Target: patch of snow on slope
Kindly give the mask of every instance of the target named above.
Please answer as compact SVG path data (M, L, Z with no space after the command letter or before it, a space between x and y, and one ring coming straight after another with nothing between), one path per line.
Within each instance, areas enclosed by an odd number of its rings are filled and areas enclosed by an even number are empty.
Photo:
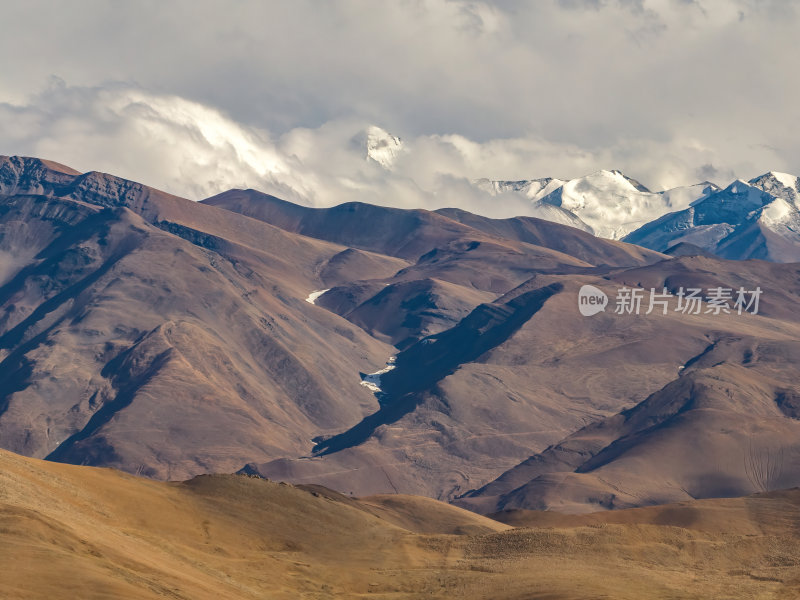
M759 221L768 227L785 224L790 221L796 210L789 203L782 199L778 198L763 208Z
M382 392L380 385L381 383L381 376L395 368L395 357L393 356L388 359L385 367L375 373L362 375L361 385L368 388L374 393L378 394Z
M316 300L324 294L330 290L330 288L327 289L314 291L309 294L305 301L311 304L316 304Z
M734 226L726 223L717 223L719 224L703 225L686 229L687 233L683 234L677 241L687 243L712 251L719 242L732 233L735 228Z
M594 235L594 230L573 213L556 206L542 202L537 201L532 204L532 209L531 216L559 224L565 225L579 229Z
M716 184L708 182L670 189L659 193L665 200L667 206L670 212L681 210L691 205L698 203L713 193L721 190Z
M532 185L528 187L526 194L530 199L538 201L538 200L558 189L564 185L565 181L559 179L548 179L550 180L542 185ZM537 180L537 182L541 183L545 182L545 180Z

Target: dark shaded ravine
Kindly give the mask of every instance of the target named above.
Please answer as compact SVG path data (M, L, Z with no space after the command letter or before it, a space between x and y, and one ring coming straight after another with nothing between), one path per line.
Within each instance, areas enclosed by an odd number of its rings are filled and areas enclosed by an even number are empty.
M434 391L440 381L453 373L463 364L475 361L482 355L505 342L544 305L550 297L562 291L563 286L560 282L552 284L521 294L504 304L481 304L453 328L421 340L396 356L396 368L381 376L381 408L350 429L318 443L314 449L314 455L326 455L364 443L379 426L394 423L414 410L423 401L425 391Z

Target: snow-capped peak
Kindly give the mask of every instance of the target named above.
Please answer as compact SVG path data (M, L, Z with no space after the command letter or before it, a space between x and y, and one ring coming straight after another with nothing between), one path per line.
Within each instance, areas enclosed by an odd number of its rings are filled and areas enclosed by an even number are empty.
M542 197L541 201L558 206L575 214L583 221L590 225L598 236L615 239L619 239L628 233L668 212L686 208L693 202L704 195L708 186L692 186L654 193L638 182L615 170L601 170L584 177L568 181L552 192Z
M729 192L735 195L739 195L749 193L752 188L756 187L745 181L741 179L737 179L731 183L724 191Z
M795 240L800 232L800 211L798 211L798 200L800 189L800 181L797 176L779 172L771 171L750 181L750 185L762 192L765 201L757 220L760 224L785 237Z
M589 175L582 179L597 182L607 181L610 185L622 188L626 188L641 192L650 193L650 190L637 181L627 176L619 170L600 170Z
M368 127L366 131L366 159L376 162L388 170L391 167L396 158L403 148L402 140L398 137L392 135L381 128L373 125Z
M616 170L600 170L586 176L566 181L554 178L545 178L522 180L500 180L480 179L474 182L475 186L492 195L509 194L520 194L532 201L532 215L545 219L578 227L602 237L618 239L648 222L658 218L669 212L682 210L720 188L708 182L654 193L637 181Z
M790 174L772 171L767 174L780 183L785 187L796 190L798 189L798 177Z
M748 184L770 195L787 201L793 204L797 205L800 188L800 183L797 176L779 172L772 171L751 180Z
M760 214L761 209L772 202L776 196L770 192L766 192L762 187L753 183L737 179L723 190L710 195L701 202L693 204L697 211L697 222L716 222L737 223L753 215Z

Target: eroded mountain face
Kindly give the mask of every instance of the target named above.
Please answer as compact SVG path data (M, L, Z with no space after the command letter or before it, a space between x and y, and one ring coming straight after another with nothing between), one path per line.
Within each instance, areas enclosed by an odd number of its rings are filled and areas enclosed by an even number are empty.
M556 506L578 511L798 485L795 453L797 301L800 288L797 266L699 256L687 242L675 257L535 218L493 220L457 210L403 210L353 203L327 209L304 208L252 190L233 190L197 204L105 173L80 174L52 162L12 157L0 162L0 446L17 452L59 461L112 466L158 478L184 478L199 473L244 470L299 483L315 482L358 495L396 491L454 499L475 510ZM758 315L708 311L708 298L697 315L674 310L682 288L762 289ZM669 311L616 315L613 299L622 287L672 292ZM605 312L584 318L578 311L578 290L590 284L613 298ZM782 452L781 468L763 470L759 459ZM749 187L772 197L767 181ZM732 459L744 443L750 453Z
M381 409L348 430L319 443L312 458L281 460L249 465L247 470L297 481L313 480L357 492L405 490L451 500L467 492L460 504L485 512L508 507L555 507L581 511L698 497L758 491L749 462L739 451L715 480L709 476L715 467L706 465L682 470L685 462L698 463L684 452L669 464L670 453L651 452L641 469L619 468L617 490L588 474L602 463L556 460L547 470L529 477L551 477L537 488L509 495L529 482L525 475L503 475L506 487L474 485L527 448L543 448L522 463L539 462L539 452L562 445L575 446L574 436L591 440L575 454L587 461L633 433L623 427L598 439L595 429L607 430L631 410L646 416L657 398L667 398L688 387L698 405L690 420L707 418L706 403L733 395L735 402L717 409L736 425L737 435L725 438L710 434L705 456L734 455L731 448L748 441L757 456L776 452L767 442L793 453L794 421L775 403L775 397L790 397L795 370L791 357L796 336L797 269L791 265L727 262L687 244L674 260L631 256L632 247L596 238L532 218L494 220L453 209L436 212L493 237L535 244L566 253L589 264L539 269L531 278L479 306L448 329L419 330L424 337L415 342L401 326L423 311L431 323L436 313L424 309L431 296L431 279L415 284L407 305L402 305L398 288L365 285L333 289L318 301L382 337L389 330L402 332L392 341L400 351L391 367L379 376ZM599 315L587 320L575 310L579 286L592 283L612 297L620 285L678 293L681 288L764 287L759 316L713 314L685 315L671 310L666 315ZM254 192L232 192L209 201L277 223L281 218L260 205ZM710 365L695 362L699 356L713 357L734 340L744 349ZM737 381L777 370L780 376L763 387L742 387ZM301 208L292 227L299 231L313 218L325 222L319 211ZM456 257L439 249L432 255L448 259L447 277L455 263L464 270L469 253ZM746 349L774 345L786 359L780 367L765 353ZM717 388L687 383L711 377L727 381L721 396ZM562 482L571 476L581 480L576 492L560 493ZM798 480L798 474L784 461L783 483ZM425 270L430 257L424 255L406 273ZM671 432L670 408L663 409L668 415L645 423L662 423ZM393 325L377 326L377 314L391 318ZM665 435L645 427L637 436ZM717 369L711 375L699 371L699 363ZM544 302L523 302L537 294ZM761 436L750 436L751 429L763 430ZM483 255L482 265L497 264ZM332 235L317 228L313 236ZM658 473L670 472L666 484ZM685 441L676 434L675 447ZM365 243L353 237L350 244Z
M255 453L264 457L308 451L312 436L344 427L374 409L377 403L353 375L386 356L386 347L347 322L303 302L303 296L319 282L315 271L343 251L341 247L288 234L258 221L163 194L150 188L97 173L80 175L34 160L6 159L2 168L2 249L18 261L9 267L2 289L2 345L0 438L3 447L29 455L71 462L108 465L163 478L183 477L198 472L236 470ZM372 268L390 275L398 265L376 256ZM346 265L330 276L338 283L350 279ZM336 356L336 367L325 357Z

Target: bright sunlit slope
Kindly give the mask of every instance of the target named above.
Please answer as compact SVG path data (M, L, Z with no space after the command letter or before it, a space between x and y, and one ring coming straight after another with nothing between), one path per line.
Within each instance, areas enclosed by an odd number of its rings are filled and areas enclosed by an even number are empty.
M110 470L45 462L0 451L0 597L10 600L47 598L118 599L184 598L189 599L455 598L754 598L791 597L800 590L800 552L797 545L800 496L797 490L738 500L710 500L669 507L579 516L521 513L503 517L519 529L428 499L396 495L357 500L317 486L296 487L245 476L201 476L184 483L154 482Z

